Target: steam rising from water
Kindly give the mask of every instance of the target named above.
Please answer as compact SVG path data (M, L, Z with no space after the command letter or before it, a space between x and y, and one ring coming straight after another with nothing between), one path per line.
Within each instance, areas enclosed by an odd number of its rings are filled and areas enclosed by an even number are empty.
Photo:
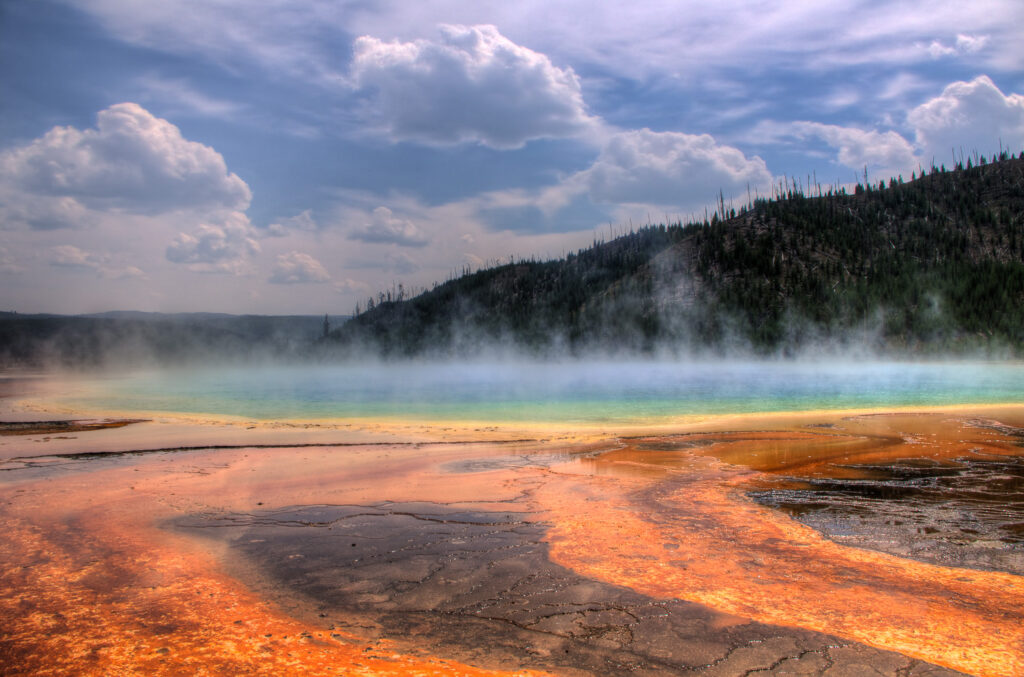
M380 417L470 420L524 420L570 422L622 422L724 413L1024 402L1024 363L938 363L673 362L661 361L547 362L493 361L465 363L388 363L282 366L144 372L104 379L98 388L71 402L85 408L208 413L263 418L319 418Z

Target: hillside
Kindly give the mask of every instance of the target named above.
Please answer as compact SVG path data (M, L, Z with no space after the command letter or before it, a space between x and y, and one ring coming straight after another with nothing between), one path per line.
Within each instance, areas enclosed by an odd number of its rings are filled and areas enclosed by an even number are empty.
M933 168L922 176L857 187L852 191L814 188L812 196L794 185L780 187L774 200L759 199L735 212L722 205L717 215L701 223L650 226L557 260L516 262L467 274L410 299L390 300L384 294L322 343L332 354L343 355L366 349L389 355L460 355L498 345L541 354L556 350L579 354L591 351L631 353L733 351L765 355L783 354L819 346L863 347L884 353L922 355L951 353L1024 354L1024 153L1019 157L982 158L950 170Z

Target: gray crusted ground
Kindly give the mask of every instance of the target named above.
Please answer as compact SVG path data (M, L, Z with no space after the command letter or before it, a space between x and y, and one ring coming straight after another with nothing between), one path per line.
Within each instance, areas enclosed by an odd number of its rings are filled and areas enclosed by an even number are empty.
M565 674L630 675L689 674L714 675L887 675L910 676L961 674L910 658L814 632L747 622L723 616L703 606L680 601L654 599L615 586L587 579L548 561L543 526L522 513L468 512L437 504L418 503L365 506L311 506L249 514L196 516L177 522L177 527L227 538L238 555L238 574L291 612L317 621L325 626L396 641L406 648L427 647L434 653L484 667L546 669Z
M859 465L846 467L858 471L856 478L779 479L774 488L749 493L756 501L785 510L798 520L818 530L837 542L946 566L1002 571L1024 576L1024 456L987 456L975 454L941 463L918 459L899 460L882 466Z

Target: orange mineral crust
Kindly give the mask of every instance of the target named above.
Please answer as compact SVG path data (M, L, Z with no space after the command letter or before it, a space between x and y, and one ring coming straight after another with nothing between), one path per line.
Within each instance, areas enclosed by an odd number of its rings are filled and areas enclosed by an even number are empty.
M716 456L791 473L802 469L808 476L827 472L822 458L845 463L923 456L941 460L969 452L1020 453L1020 447L1001 433L960 420L919 417L883 419L871 417L828 424L825 432L794 431L716 433L632 440L623 449L552 469L551 480L538 487L535 498L549 510L551 559L582 574L657 597L689 600L760 622L818 630L979 675L1024 674L1024 578L1006 573L937 566L834 543L814 530L748 499L742 491L767 477L764 473L718 461Z
M243 428L248 446L229 446L233 431L213 430L217 448L201 448L202 431L149 422L55 436L49 431L5 437L0 454L0 675L212 674L497 674L523 666L566 674L733 674L875 670L883 675L948 674L935 663L979 675L1024 674L1024 578L1004 572L941 566L840 544L778 510L753 502L745 492L823 478L862 477L864 464L887 466L908 458L941 466L965 456L1004 459L1019 456L1021 409L987 413L733 417L647 432L638 426L622 438L558 431L473 442L474 429L451 427L373 441L362 431L320 430L308 447L290 430L287 447L260 446L261 431Z
M218 470L199 470L194 459L180 464L166 457L129 467L3 487L0 514L5 543L0 550L0 675L208 674L321 675L480 675L501 674L422 653L411 655L382 640L371 640L293 620L224 573L215 552L209 546L158 528L156 524L178 513L180 505L218 502L209 480ZM240 457L218 463L241 469ZM253 485L242 484L244 495Z

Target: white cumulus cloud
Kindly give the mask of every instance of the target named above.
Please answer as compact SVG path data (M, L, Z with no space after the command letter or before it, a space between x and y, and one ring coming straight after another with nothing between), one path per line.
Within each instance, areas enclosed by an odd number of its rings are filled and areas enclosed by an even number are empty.
M117 265L110 262L109 257L94 254L72 245L60 245L52 248L51 252L50 265L67 268L94 271L99 277L116 279L145 277L145 275L138 267L129 265Z
M0 179L0 229L26 226L35 230L46 230L93 226L98 222L98 214L87 209L76 199L68 196L56 197L35 195L19 191Z
M260 251L260 246L255 237L254 231L244 213L236 212L227 216L221 224L202 223L191 233L181 232L167 248L166 259L174 263L184 264L196 272L241 274L247 271L249 258Z
M392 211L386 207L381 206L373 210L370 221L353 230L349 234L349 239L370 243L391 244L407 247L424 247L430 242L429 238L409 220L395 217Z
M977 52L984 48L988 41L988 36L975 36L959 34L951 45L947 45L938 40L933 40L928 48L929 54L934 58L938 58L963 54L972 54Z
M99 112L95 128L80 130L73 127L56 127L29 144L4 151L0 156L0 195L8 219L18 219L34 228L72 227L88 221L87 210L95 212L124 212L152 215L178 210L245 210L249 204L252 194L244 181L228 171L223 157L213 148L184 138L176 126L133 103L119 103Z
M840 164L856 169L866 167L880 171L887 176L891 173L898 173L916 166L918 162L912 144L895 131L864 130L857 128L810 122L798 122L793 125L794 131L801 136L816 136L838 151L837 159Z
M93 256L77 247L70 245L61 245L53 248L52 253L51 264L64 267L87 268L94 268L96 264Z
M600 202L686 207L709 202L721 191L727 196L739 194L749 186L754 187L770 183L772 179L764 161L758 156L747 158L740 149L717 143L710 135L692 135L675 132L655 132L647 129L619 132L611 137L592 166L576 176L583 181L593 200Z
M752 137L777 142L784 140L819 138L837 151L836 162L859 172L862 168L867 167L875 179L905 174L920 165L945 164L979 153L989 156L1001 148L1017 153L1024 149L1024 97L1019 94L1003 94L989 77L982 75L969 82L959 81L947 85L941 95L929 99L906 114L906 126L913 134L913 142L895 130L878 131L806 121L787 123L764 122L757 126Z
M268 282L279 284L316 283L324 283L330 281L330 275L318 260L307 254L296 251L278 255Z
M959 81L948 85L940 95L913 109L907 116L908 123L915 129L916 144L929 164L933 157L938 165L952 159L954 150L959 156L961 148L965 155L977 151L984 154L991 154L997 150L1001 139L1003 146L1019 153L1024 146L1024 96L1017 94L1004 95L989 77L982 75L969 82Z
M312 210L306 209L294 216L278 220L268 226L268 235L275 237L283 237L294 231L312 232L317 230L318 226L312 214Z
M470 26L442 25L439 41L387 42L367 35L356 39L350 74L354 85L369 94L370 114L392 138L440 145L475 141L496 148L519 148L531 139L577 135L591 124L583 102L579 80L571 68L557 68L547 56L519 45L502 36L493 25Z

